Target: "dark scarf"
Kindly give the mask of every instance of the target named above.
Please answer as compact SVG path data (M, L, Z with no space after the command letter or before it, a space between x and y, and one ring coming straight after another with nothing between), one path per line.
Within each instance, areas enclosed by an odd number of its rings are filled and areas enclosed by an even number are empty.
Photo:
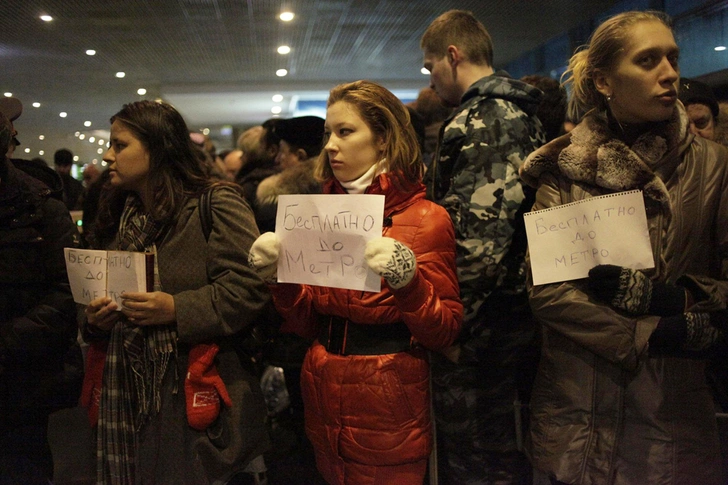
M97 440L97 482L124 485L134 482L135 471L134 460L137 434L147 419L159 411L161 404L160 392L164 375L176 355L176 329L172 326L155 326L141 327L124 320L113 328L109 344L101 398ZM118 234L120 251L156 251L155 243L162 234L164 227L157 223L147 214L136 196L130 195L127 199L121 219ZM161 290L155 257L155 291Z

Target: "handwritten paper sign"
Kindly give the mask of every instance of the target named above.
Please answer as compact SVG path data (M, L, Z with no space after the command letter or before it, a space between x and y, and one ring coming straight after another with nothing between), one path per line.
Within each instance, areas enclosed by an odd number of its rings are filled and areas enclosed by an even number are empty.
M589 269L600 264L610 264L638 269L655 267L647 225L644 201L640 190L625 192L594 197L563 205L524 214L534 284L538 285L587 277Z
M121 307L121 291L138 292L147 292L147 273L146 254L139 252L91 250L69 248L64 248L65 261L72 292L75 302L87 305L93 300L107 295Z
M381 277L368 268L364 255L366 241L382 236L384 195L363 195L349 194L345 195L279 195L276 222L276 233L281 241L281 251L278 263L278 281L377 292L381 291Z

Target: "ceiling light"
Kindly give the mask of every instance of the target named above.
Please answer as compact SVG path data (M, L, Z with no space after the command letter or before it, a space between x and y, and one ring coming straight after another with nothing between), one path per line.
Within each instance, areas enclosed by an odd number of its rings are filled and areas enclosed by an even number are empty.
M44 155L44 151L42 150L40 150L39 153L39 155L43 156Z
M38 102L34 102L33 104L32 102L32 106L35 108L39 108L41 105L42 104Z
M80 156L76 155L73 157L73 161L77 162L78 160L79 162L79 157Z
M59 115L60 117L65 118L67 117L67 113L65 112L60 112Z
M44 135L39 135L39 140L44 140Z
M106 162L102 160L101 164L104 168L105 167L107 166L107 162ZM98 160L94 160L94 163L98 162L96 161Z
M210 129L208 128L204 128L202 131L203 135L208 136L210 132Z
M30 153L31 149L30 151L30 148L26 148L24 149L25 153Z
M289 46L283 45L282 45L278 47L277 52L282 55L289 54L291 50Z
M95 142L95 138L96 137L92 136L90 137L89 138L89 142L91 143Z
M137 94L141 96L145 95L147 92L148 91L144 88L140 88L137 90Z
M89 56L94 56L96 53L96 51L92 49L89 49L84 52Z
M275 114L279 114L282 112L282 108L279 106L275 106L271 108L271 113Z
M91 121L85 121L84 124L84 126L89 127L93 124L92 123Z
M722 51L726 50L726 46L724 46L720 45L722 46L717 46L713 49L716 51Z
M103 148L99 148L97 151L98 154L103 154L104 151Z
M289 11L286 11L281 13L279 17L281 21L287 22L291 21L295 17L294 13L293 13Z
M5 92L4 95L6 97L12 97L12 93L10 92Z
M424 68L421 68L420 72L425 75L430 75L430 71L427 69L423 67Z
M279 69L276 71L276 75L279 77L283 77L287 75L288 73L289 72L285 69Z
M80 134L78 138L81 140L85 139L85 134Z
M122 71L118 72L114 75L118 78L124 78L125 76L125 72L120 72Z
M98 142L99 145L104 145L104 141L103 139L99 139Z
M51 22L53 19L53 17L49 15L41 15L39 18L45 22Z
M278 103L283 101L283 96L280 94L276 94L272 97L272 101Z
M79 131L76 131L74 134L75 137L79 137L80 133Z

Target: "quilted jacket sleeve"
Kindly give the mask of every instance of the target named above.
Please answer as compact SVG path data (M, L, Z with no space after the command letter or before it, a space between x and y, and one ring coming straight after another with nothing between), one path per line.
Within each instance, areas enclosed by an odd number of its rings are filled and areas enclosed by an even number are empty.
M440 350L452 344L458 336L462 324L463 308L459 295L459 289L455 264L455 243L453 226L446 211L438 206L430 203L430 209L422 215L418 231L415 235L411 249L416 254L417 270L413 279L406 287L391 291L395 298L395 303L414 338L424 346L433 350Z

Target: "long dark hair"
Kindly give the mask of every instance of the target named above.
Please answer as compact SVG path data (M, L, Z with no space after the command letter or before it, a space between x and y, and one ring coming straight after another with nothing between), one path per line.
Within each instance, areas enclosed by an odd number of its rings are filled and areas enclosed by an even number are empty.
M150 216L160 224L169 225L175 220L182 207L189 198L198 196L217 181L210 178L202 164L189 135L189 129L179 112L169 104L150 101L140 101L124 105L120 111L111 117L110 123L117 121L129 129L148 151L150 163L147 186ZM111 187L105 190L100 202L99 213L91 239L93 246L101 247L108 243L116 233L125 201L129 191Z

